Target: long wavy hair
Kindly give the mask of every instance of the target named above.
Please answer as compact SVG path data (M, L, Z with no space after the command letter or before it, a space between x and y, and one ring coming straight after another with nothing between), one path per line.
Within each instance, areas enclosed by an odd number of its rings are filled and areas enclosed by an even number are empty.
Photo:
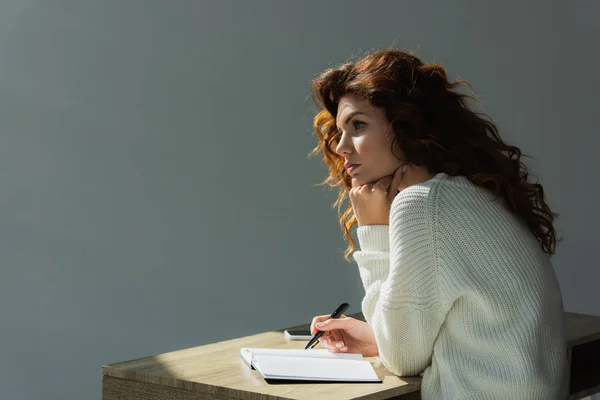
M518 147L506 144L500 137L497 127L486 114L473 111L469 108L468 100L476 100L475 96L456 90L467 86L473 92L470 84L464 80L450 81L444 68L436 64L426 64L412 53L389 49L369 52L355 63L348 62L335 68L327 69L312 81L312 98L319 110L314 119L313 127L319 142L309 155L320 154L331 174L320 184L340 189L333 207L337 207L339 222L348 245L344 255L347 262L356 245L349 231L357 221L347 196L351 187L351 178L343 167L344 159L335 152L340 136L336 126L336 117L340 99L348 93L357 96L370 105L384 110L393 132L392 150L396 144L405 153L404 161L417 166L424 166L432 174L443 172L452 176L463 175L474 184L486 188L504 199L510 210L524 221L535 236L544 252L550 257L554 254L557 240L553 220L559 215L552 212L544 199L544 190L540 183L530 181L530 174L520 158L525 157ZM342 207L347 200L349 206L342 212Z

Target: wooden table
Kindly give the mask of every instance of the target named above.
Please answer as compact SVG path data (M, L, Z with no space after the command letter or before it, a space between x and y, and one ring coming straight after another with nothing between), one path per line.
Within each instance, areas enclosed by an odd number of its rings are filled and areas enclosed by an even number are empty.
M283 329L226 341L103 366L102 371L102 400L126 399L139 400L199 400L246 399L253 400L296 399L390 399L413 400L421 399L419 390L421 377L398 377L387 370L377 358L368 358L383 383L363 384L334 383L318 384L268 384L240 358L240 347L277 348L304 348L305 342L285 339ZM570 400L578 399L600 391L600 317L574 313L565 313L567 332L567 348L570 365ZM354 314L355 318L363 319L361 314ZM293 328L306 328L306 324Z

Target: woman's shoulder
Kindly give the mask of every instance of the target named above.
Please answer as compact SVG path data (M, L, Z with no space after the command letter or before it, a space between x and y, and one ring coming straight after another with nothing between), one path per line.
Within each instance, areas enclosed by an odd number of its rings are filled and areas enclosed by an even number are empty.
M434 196L439 186L441 185L448 184L446 182L450 177L444 173L439 173L427 180L410 186L400 191L394 199L392 207L402 207L413 206L417 207L421 206Z
M434 210L438 212L449 211L452 209L463 210L470 208L473 206L478 207L478 204L490 203L495 197L490 191L474 184L467 178L461 175L453 176L443 172L435 174L431 179L411 186L403 190L397 195L392 204L392 210L419 210L424 212L428 209Z
M446 174L437 174L426 181L414 184L402 190L397 194L392 203L390 212L390 216L393 221L399 218L405 221L409 219L414 222L423 221L432 215L429 211L432 207L435 201L436 192L441 184L446 178Z
M495 207L505 208L501 196L497 196L488 189L472 182L467 177L460 175L452 176L445 173L440 173L434 178L437 183L436 198L437 202L445 207L454 207L463 209L473 205L477 207L484 204L493 205Z

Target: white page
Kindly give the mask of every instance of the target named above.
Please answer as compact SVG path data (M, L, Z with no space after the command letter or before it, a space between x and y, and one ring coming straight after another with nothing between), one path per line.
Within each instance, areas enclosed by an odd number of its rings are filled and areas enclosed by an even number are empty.
M318 358L339 359L343 359L362 360L363 358L361 354L346 353L332 353L325 349L310 350L296 349L280 349L258 348L241 348L240 353L242 357L250 367L251 366L253 355L272 355L288 357Z
M322 358L303 358L283 357L272 355L255 355L253 359L253 364L258 372L266 379L320 380L325 381L351 381L382 382L377 376L371 364L365 360L336 359Z

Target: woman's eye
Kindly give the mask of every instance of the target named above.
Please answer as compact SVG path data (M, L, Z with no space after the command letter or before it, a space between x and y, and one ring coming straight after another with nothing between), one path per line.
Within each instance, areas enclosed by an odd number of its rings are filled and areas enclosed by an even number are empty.
M357 130L367 125L367 124L361 121L355 120L352 125L353 125L355 130ZM338 135L342 136L341 135L344 133L340 130L337 130Z
M355 130L361 129L359 128L366 125L366 124L361 121L354 121L354 122L353 126L354 124ZM358 126L361 125L363 126Z

